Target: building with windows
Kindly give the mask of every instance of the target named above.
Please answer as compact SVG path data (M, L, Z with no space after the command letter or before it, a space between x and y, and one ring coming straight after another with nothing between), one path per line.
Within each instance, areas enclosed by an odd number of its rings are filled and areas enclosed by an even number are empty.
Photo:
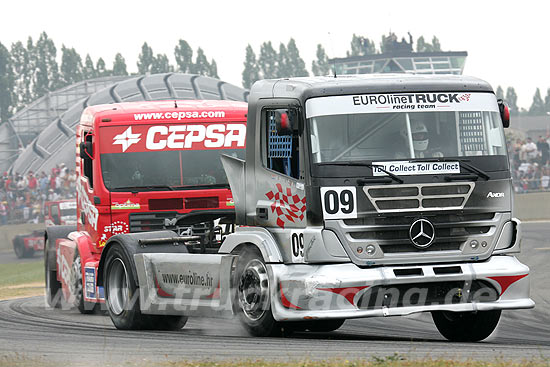
M336 58L329 60L338 75L352 74L393 73L434 74L462 74L467 56L467 51L449 52L438 51L434 52L413 52L413 47L412 36L409 43L406 40L398 41L394 38L389 37L385 42L383 49L383 53L363 56L354 56L343 58Z

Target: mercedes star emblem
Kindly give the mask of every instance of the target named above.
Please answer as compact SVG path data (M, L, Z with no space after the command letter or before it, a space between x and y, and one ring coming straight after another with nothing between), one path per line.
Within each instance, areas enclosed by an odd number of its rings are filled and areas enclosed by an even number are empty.
M418 248L423 249L428 248L433 242L435 238L435 230L431 222L425 219L419 219L413 222L409 230L409 237L413 245Z

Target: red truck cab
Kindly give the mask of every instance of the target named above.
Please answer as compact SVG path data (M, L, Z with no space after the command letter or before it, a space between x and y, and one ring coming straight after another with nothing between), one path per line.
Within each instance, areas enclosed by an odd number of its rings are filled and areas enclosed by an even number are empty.
M59 299L53 299L57 289L61 289L66 300L78 306L81 312L88 312L91 305L104 300L102 288L96 286L101 254L108 239L117 234L155 231L170 229L175 230L177 221L183 216L206 210L234 212L234 203L220 158L221 153L244 158L247 104L243 102L223 101L192 101L158 101L136 102L92 106L85 109L76 132L77 212L76 228L60 227L46 234L46 281L48 300L52 306L58 306Z
M76 201L73 199L66 199L68 200L51 201L45 202L43 209L44 221L46 226L59 225L76 225Z

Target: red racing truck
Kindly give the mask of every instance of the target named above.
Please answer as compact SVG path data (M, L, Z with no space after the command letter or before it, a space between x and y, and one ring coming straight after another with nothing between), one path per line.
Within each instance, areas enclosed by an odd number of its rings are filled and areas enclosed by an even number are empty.
M54 225L76 225L76 201L73 199L65 199L67 200L49 201L44 203L43 214L46 227ZM44 250L44 230L36 230L31 233L22 235L16 235L12 241L15 253L18 258L29 258L33 256L35 252Z
M244 158L247 103L231 101L193 101L164 101L132 102L93 106L84 110L76 133L77 143L76 161L77 179L77 226L52 226L47 228L45 236L45 273L47 301L51 307L60 307L63 299L83 313L92 313L97 305L104 302L104 288L98 286L98 269L105 260L102 256L107 241L112 235L131 233L139 237L142 231L144 237L161 237L170 230L176 230L191 242L140 246L129 250L128 257L138 253L215 252L225 233L234 229L234 204L226 175L220 160L221 153ZM184 318L172 317L151 317L150 322L171 327Z

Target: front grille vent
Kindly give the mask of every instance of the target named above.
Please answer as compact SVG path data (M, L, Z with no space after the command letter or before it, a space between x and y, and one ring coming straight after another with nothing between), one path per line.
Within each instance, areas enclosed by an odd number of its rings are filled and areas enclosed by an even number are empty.
M365 193L377 211L381 213L390 212L398 212L403 210L412 211L451 210L462 210L474 188L475 183L438 183L434 184L403 185L396 188L388 188L384 186L368 186L362 187Z

